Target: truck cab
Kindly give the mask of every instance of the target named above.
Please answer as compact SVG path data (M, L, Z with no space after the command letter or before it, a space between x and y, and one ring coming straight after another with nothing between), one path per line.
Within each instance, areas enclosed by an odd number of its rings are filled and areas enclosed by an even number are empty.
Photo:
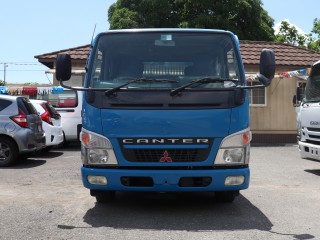
M116 191L148 191L165 192L188 191L214 191L218 198L231 202L239 194L239 190L248 188L250 176L249 163L251 134L250 129L248 95L245 74L240 52L238 39L230 31L195 29L136 29L132 30L114 30L99 34L93 43L88 63L84 87L76 89L85 91L83 101L81 144L82 166L81 171L84 185L99 202L106 202L112 200ZM262 87L269 86L275 70L275 58L272 50L262 50L260 72L258 76ZM69 87L63 83L71 77L71 59L68 54L57 56L57 78L63 87Z
M320 61L318 61L312 65L305 89L304 95L302 98L298 88L294 100L294 104L296 104L297 114L297 126L298 132L297 139L299 147L299 153L302 158L309 158L313 159L320 160L320 99Z

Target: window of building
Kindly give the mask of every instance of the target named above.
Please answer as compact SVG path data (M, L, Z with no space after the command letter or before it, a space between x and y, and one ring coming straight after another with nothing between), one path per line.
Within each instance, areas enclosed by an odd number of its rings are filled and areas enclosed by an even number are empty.
M259 88L249 89L249 104L252 106L266 106L267 101L266 98L266 88L264 87ZM247 82L248 86L262 85L257 81L249 81Z

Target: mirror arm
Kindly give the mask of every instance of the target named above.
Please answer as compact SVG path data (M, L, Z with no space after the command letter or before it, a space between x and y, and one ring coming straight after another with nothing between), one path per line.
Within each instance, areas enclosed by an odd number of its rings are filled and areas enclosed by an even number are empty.
M262 74L260 73L258 73L257 76L261 84L262 83L265 87L266 85L266 87L270 85L271 81L273 78L273 76L269 79Z
M106 91L111 89L109 88L93 89L93 88L77 87L72 87L64 84L63 81L60 81L60 86L65 88L67 89L81 91L101 91L105 92Z
M255 85L253 86L240 86L237 88L246 89L251 89L260 88L264 88L267 86L261 85Z
M60 85L61 86L67 89L74 90L75 90L74 87L69 86L64 84L64 81L59 81ZM78 89L77 88L77 90L78 90Z

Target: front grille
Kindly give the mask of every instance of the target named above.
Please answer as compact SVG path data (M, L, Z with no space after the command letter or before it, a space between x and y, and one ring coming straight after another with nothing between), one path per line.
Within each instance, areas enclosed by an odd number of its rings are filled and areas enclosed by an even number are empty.
M209 148L207 149L151 149L123 149L123 154L126 160L132 162L200 162L206 160L208 156L209 152Z
M320 128L312 128L308 127L307 130L309 131L316 132L320 132Z
M310 138L319 139L320 139L320 136L314 135L309 135Z
M312 144L316 145L320 145L320 142L318 141L311 140L307 139L306 142Z

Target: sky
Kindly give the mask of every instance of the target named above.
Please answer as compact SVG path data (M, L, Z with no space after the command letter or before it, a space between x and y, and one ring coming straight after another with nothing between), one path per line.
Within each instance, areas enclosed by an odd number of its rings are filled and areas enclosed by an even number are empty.
M0 79L4 80L8 83L25 83L36 82L40 84L48 84L52 82L52 74L44 74L48 68L37 61L34 56L89 44L91 40L95 26L96 28L94 36L101 32L109 29L108 16L108 10L110 5L117 0L56 0L52 1L42 0L7 0L1 2L0 23ZM292 24L305 33L310 33L313 26L313 20L320 17L320 0L262 0L264 8L275 21L275 26L283 20L287 20Z

